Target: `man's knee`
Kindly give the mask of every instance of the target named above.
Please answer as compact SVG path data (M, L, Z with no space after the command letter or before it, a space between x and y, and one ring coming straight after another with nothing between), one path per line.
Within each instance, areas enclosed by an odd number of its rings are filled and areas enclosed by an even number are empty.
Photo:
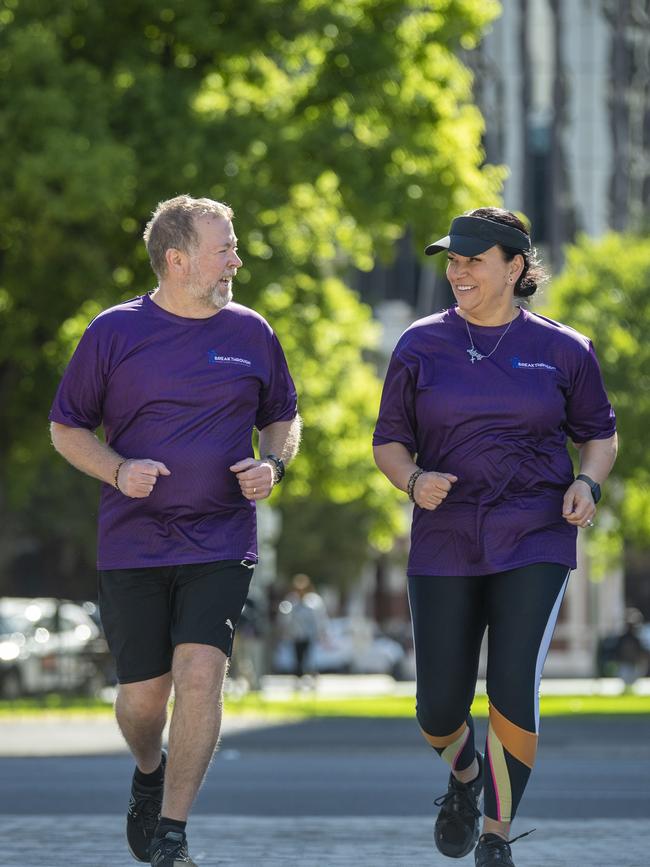
M206 694L214 695L216 691L220 696L227 667L228 660L225 654L219 649L210 645L192 644L179 644L175 649L172 670L175 694L196 692Z
M136 717L141 720L155 720L165 714L171 691L171 673L149 680L119 685L116 703L116 711L118 715L125 714Z

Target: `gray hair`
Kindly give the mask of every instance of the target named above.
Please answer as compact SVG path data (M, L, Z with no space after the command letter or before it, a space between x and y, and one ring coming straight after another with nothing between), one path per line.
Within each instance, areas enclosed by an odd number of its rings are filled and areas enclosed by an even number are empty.
M143 235L153 271L160 280L167 273L166 252L170 249L176 249L189 254L195 249L199 241L195 225L195 220L202 217L215 217L231 221L235 213L228 205L208 198L194 198L188 195L181 195L159 203L146 226Z

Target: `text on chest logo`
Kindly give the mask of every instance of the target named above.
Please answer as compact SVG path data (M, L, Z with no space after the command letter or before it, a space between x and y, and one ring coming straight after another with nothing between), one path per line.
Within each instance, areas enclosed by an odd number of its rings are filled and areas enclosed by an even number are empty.
M216 350L208 350L208 362L211 364L238 364L249 368L252 364L251 360L241 357L221 354Z
M525 362L516 356L510 359L512 368L517 369L536 369L554 371L558 369L554 366L543 362Z

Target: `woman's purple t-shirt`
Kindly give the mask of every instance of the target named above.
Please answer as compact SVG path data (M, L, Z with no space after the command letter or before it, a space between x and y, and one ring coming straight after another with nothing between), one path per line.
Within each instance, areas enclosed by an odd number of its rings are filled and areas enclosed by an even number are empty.
M373 444L402 443L425 470L451 473L459 477L446 498L435 511L414 507L408 575L476 575L489 574L538 562L552 562L576 568L576 530L562 518L562 499L574 476L567 448L567 436L577 443L612 437L615 431L615 417L605 391L598 363L589 339L569 327L522 309L493 355L473 364L467 352L470 346L465 320L453 308L417 321L402 335L393 353L384 387ZM474 344L485 356L492 351L505 327L470 326Z
M165 463L172 475L159 477L149 498L128 498L106 483L102 487L98 526L98 568L103 570L197 563L228 559L257 559L255 504L242 496L236 476L228 468L237 461L253 456L252 431L277 421L292 419L296 414L296 392L278 339L261 315L233 302L208 319L187 319L164 311L147 294L103 312L88 326L64 374L49 416L56 423L93 430L103 425L108 444L126 458L148 458Z

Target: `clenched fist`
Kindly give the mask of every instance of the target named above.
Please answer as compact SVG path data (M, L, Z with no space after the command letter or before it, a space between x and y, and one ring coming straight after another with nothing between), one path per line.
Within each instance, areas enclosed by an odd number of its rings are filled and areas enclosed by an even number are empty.
M117 476L117 487L124 495L133 498L147 498L151 493L159 476L171 476L170 470L161 462L148 459L128 459L120 466Z
M413 491L413 496L416 504L421 508L428 510L435 510L443 501L447 496L453 484L458 481L458 477L450 473L430 472L424 472L416 479Z
M268 497L274 485L274 470L272 464L267 461L263 461L252 458L246 458L229 467L236 474L242 493L248 500L259 500Z

